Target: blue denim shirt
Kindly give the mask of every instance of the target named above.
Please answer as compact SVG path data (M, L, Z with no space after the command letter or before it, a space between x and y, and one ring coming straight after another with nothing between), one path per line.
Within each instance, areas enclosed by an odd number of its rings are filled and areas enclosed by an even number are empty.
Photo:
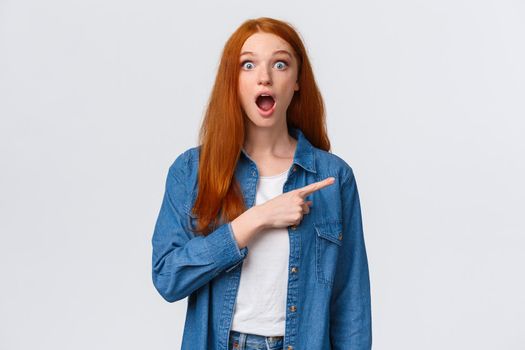
M369 272L362 225L359 197L355 178L351 167L340 157L314 147L298 128L289 128L289 134L298 140L292 164L282 191L287 192L332 176L336 179L334 183L307 196L306 200L313 201L309 214L305 214L299 225L288 227L290 246L284 350L323 350L327 349L356 350L371 349L372 340ZM177 157L168 170L164 196L152 237L152 277L155 288L167 302L174 302L188 297L187 311L181 349L196 350L227 350L229 333L232 321L243 261L249 254L249 246L240 249L233 235L231 222L221 223L208 236L194 235L189 227L195 227L197 219L191 212L197 193L197 177L200 146L188 149ZM258 171L255 162L242 150L234 175L240 183L246 205L251 208L255 202Z

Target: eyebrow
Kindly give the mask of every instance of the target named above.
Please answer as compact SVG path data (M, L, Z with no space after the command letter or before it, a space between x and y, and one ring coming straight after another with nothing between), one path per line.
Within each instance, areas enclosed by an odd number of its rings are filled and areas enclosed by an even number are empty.
M287 54L288 56L292 57L292 56L288 51L281 49L282 50L277 50L272 54L275 55L281 53ZM245 51L240 54L240 56L242 56L247 54L251 55L256 56L256 54L250 51Z

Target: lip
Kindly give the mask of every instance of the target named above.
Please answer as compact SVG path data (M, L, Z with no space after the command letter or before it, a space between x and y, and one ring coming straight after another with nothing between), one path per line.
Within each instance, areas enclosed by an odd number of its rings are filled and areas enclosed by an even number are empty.
M268 117L272 115L275 110L277 102L275 96L271 91L267 90L263 90L263 91L258 92L255 97L254 102L260 115L264 117ZM263 94L265 94L270 96L273 98L274 102L273 107L266 111L260 109L256 102L257 98Z
M269 110L265 111L261 109L256 105L258 111L260 115L262 115L264 117L268 117L272 115L275 110L277 102L275 101L274 100L274 105Z
M263 94L270 95L274 100L275 102L276 100L275 96L271 91L267 90L263 90L263 91L258 92L255 97L254 100L255 102L259 96Z

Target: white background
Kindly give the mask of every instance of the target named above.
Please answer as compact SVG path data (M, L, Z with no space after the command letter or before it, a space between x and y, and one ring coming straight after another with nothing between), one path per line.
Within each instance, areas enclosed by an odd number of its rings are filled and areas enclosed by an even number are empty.
M525 308L524 260L525 135L525 4L518 0L480 1L466 0L326 2L284 1L247 2L243 1L72 1L0 0L0 277L0 349L180 349L187 300L169 304L155 291L151 279L151 237L162 198L167 170L178 154L197 144L197 134L225 41L245 19L268 15L292 23L303 36L325 104L332 151L353 166L360 193L371 279L374 349L414 350L427 349L523 349Z

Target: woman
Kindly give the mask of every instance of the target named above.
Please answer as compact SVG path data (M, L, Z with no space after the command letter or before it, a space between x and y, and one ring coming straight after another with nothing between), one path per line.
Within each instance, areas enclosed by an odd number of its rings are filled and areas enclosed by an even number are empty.
M291 25L271 18L260 18L243 22L226 43L199 137L199 146L188 149L177 157L168 172L164 197L153 235L152 275L155 287L165 300L172 302L188 297L188 306L181 349L203 350L216 349L285 349L289 350L354 349L370 349L372 340L369 272L361 219L359 197L352 169L344 160L329 152L330 143L326 133L323 104L303 43Z

